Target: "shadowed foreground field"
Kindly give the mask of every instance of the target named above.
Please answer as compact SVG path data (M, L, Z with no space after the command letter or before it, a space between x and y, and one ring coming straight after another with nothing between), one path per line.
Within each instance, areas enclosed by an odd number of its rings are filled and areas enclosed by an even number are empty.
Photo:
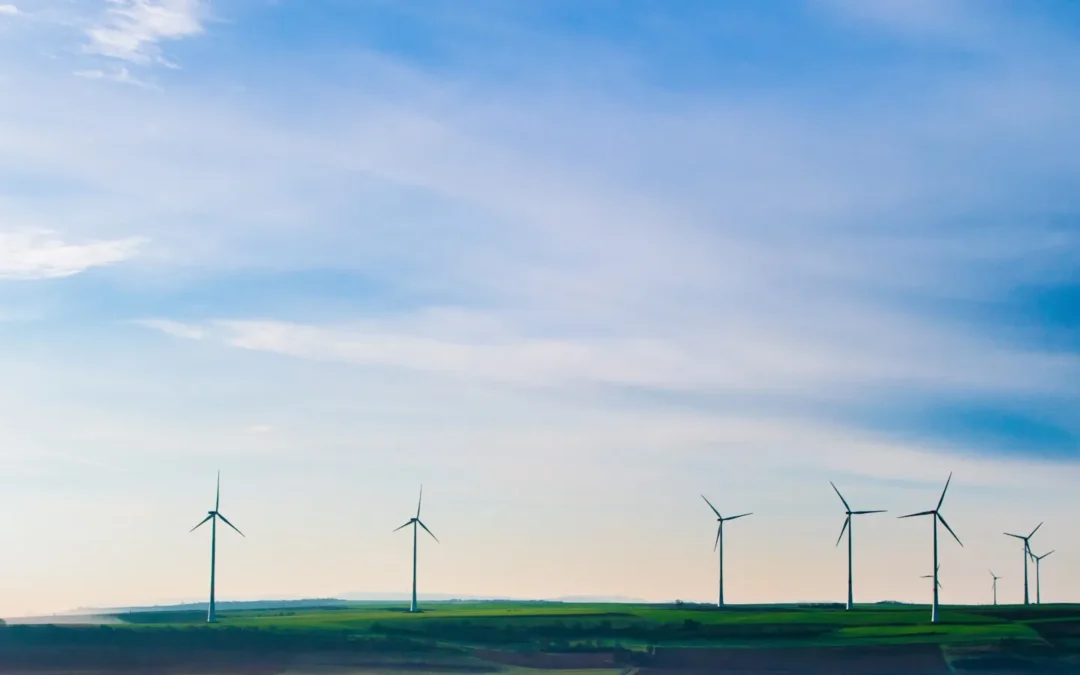
M1080 672L1080 607L1058 605L943 608L943 623L930 626L926 607L865 606L852 612L830 607L769 606L716 608L692 606L620 605L586 605L551 603L433 603L422 614L410 615L398 606L361 604L220 613L220 622L208 627L203 612L143 612L115 615L122 623L97 626L9 626L0 630L0 673L98 673L247 674L504 673L521 675L556 669L565 675L582 674L695 675L699 673L869 675L959 673Z

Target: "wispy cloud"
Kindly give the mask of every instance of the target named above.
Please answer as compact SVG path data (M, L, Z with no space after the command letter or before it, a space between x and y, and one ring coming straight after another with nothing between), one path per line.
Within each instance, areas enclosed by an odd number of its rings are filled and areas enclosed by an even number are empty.
M20 13L18 7L12 4L0 4L0 15L14 16Z
M111 70L93 69L77 70L72 73L77 76L88 79L105 80L134 86L146 89L160 89L155 85L132 75L128 68L124 67L119 67Z
M94 241L80 244L70 243L61 238L58 233L48 230L0 231L0 279L41 279L71 276L92 268L113 265L129 259L136 255L143 240L137 238L103 241Z
M101 21L86 31L90 40L89 51L101 55L140 64L156 63L164 65L174 65L163 57L160 43L202 34L208 9L204 0L109 0L110 5Z

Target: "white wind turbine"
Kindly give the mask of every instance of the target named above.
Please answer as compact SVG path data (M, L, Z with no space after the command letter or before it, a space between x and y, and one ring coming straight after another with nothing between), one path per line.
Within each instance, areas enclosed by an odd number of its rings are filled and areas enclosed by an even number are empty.
M939 592L940 584L937 579L939 567L938 556L938 521L942 524L960 545L964 546L961 541L945 520L940 511L943 501L951 480L952 473L950 473L938 503L935 509L906 515L899 518L907 518L931 515L933 519L933 548L934 578L931 622L936 624L939 620Z
M852 511L849 505L835 485L830 480L830 484L844 505L846 512L846 516L843 527L835 546L838 546L846 531L848 535L848 568L847 591L847 599L846 610L852 610L854 605L853 598L853 527L852 516L859 515L887 512L884 510L870 510Z
M421 485L416 516L412 518L404 524L394 530L395 532L411 525L413 526L413 554L412 577L412 595L411 599L410 612L418 612L417 597L417 566L418 544L418 526L424 529L437 543L438 540L428 527L420 520L420 515L422 500L422 487Z
M216 573L216 524L219 519L243 537L243 533L230 522L219 512L220 500L220 471L217 473L217 485L214 509L208 512L207 517L189 531L193 532L207 522L211 522L211 556L210 589L207 622L211 623L215 621L216 617L215 589Z
M717 517L718 527L716 539L714 545L714 551L719 551L719 586L718 607L724 606L724 581L723 558L723 526L725 522L741 518L753 514L751 513L745 513L729 517L722 517L719 512L703 494L702 497Z

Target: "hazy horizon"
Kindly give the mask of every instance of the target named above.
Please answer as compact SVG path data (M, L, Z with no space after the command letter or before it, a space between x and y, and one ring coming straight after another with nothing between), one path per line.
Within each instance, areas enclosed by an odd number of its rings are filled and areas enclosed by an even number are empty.
M420 540L419 594L606 596L709 602L716 598L715 521L702 492L725 514L755 513L724 527L727 602L844 601L847 551L835 545L845 515L831 479L855 509L889 509L855 520L855 602L930 601L931 522L897 516L934 507L949 472L955 473L942 511L965 545L941 537L942 603L990 602L992 567L1003 604L1022 598L1021 545L1002 532L1027 533L1042 521L1034 552L1058 551L1041 566L1044 602L1080 602L1080 551L1070 543L1080 515L1080 194L1080 4L1063 0L1026 4L964 0L796 0L767 8L753 0L476 2L466 4L257 0L0 0L0 429L0 614L18 616L207 594L210 528L187 532L213 507L215 472L221 470L221 510L246 536L218 529L218 598L327 595L349 588L409 592L412 537L392 530L412 516L424 484L424 521L442 541Z

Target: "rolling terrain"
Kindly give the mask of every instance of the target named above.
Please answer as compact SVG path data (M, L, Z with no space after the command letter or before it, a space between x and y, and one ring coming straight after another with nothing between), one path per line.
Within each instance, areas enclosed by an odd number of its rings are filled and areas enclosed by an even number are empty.
M706 605L645 605L469 602L428 604L423 612L410 614L399 605L334 602L325 605L223 610L217 624L205 624L205 611L185 609L113 614L116 623L93 626L10 625L0 630L0 668L2 672L77 673L129 672L150 673L293 673L531 673L541 670L649 675L712 673L828 673L832 674L1070 672L1080 671L1080 607L1064 605L977 607L943 607L943 622L931 626L926 606L867 605L850 612L831 606L731 606L720 610Z

